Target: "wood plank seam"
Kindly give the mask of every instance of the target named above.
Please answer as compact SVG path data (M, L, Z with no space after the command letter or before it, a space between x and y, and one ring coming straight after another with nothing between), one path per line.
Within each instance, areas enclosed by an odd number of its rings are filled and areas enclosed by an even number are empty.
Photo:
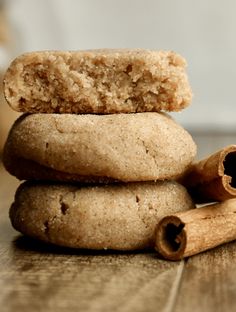
M173 283L171 288L169 297L166 305L163 311L164 312L172 312L175 306L176 300L177 302L178 290L179 290L183 275L185 264L185 260L181 260L179 265L177 271L176 277Z

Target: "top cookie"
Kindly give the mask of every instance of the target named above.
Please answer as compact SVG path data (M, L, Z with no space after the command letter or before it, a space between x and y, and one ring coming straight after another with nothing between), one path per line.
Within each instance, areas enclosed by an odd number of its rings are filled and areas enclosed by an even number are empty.
M58 113L103 113L101 114L161 111L179 111L190 104L192 95L185 70L186 64L185 60L175 52L142 50L105 50L98 50L66 52L60 51L47 51L27 53L15 59L6 72L4 82L4 91L7 102L14 110L23 112Z

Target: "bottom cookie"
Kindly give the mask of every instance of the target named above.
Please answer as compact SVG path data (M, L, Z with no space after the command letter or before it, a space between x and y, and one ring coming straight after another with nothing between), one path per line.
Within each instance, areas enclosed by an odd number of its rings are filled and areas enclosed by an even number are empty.
M10 208L10 218L14 228L24 234L50 243L67 247L93 249L135 250L149 248L154 246L155 226L161 217L195 207L185 188L176 182L167 181L159 182L150 182L97 186L80 187L63 184L43 184L28 182L23 183L16 192L15 201Z

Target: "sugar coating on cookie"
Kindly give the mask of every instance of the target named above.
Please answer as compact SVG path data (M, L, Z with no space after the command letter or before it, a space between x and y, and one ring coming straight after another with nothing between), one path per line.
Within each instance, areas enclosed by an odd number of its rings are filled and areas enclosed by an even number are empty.
M4 91L7 102L15 110L23 112L60 113L122 113L156 111L179 111L190 104L192 95L185 69L187 62L179 55L170 51L130 50L105 50L75 51L77 52L50 51L34 52L21 55L12 62L5 75L4 84Z
M116 180L126 182L172 179L179 178L188 168L196 155L196 146L190 134L167 115L153 112L149 113L98 115L51 114L36 114L24 115L18 119L11 130L4 149L3 161L7 170L20 179L25 179L91 182L110 181Z
M167 181L163 182L159 182L154 183L150 182L123 184L89 187L81 187L66 185L62 185L27 183L22 184L16 194L14 202L10 210L10 217L13 227L24 234L44 241L63 246L77 248L130 250L148 248L154 246L156 224L160 219L166 215L193 208L195 207L185 188L176 182Z

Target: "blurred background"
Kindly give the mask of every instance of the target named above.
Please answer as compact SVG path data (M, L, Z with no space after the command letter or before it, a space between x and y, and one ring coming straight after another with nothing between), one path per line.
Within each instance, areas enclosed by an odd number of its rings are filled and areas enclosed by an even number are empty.
M190 131L203 131L232 132L236 130L236 106L235 101L236 79L236 41L235 37L236 23L236 1L232 0L221 1L217 0L181 0L175 1L167 0L163 1L157 0L71 0L8 0L0 2L0 69L2 73L14 57L26 51L55 49L66 50L101 48L141 48L169 50L173 50L185 57L188 63L188 73L194 96L192 104L189 108L172 115ZM16 116L2 100L0 107L0 135L1 141L5 141L5 135Z

